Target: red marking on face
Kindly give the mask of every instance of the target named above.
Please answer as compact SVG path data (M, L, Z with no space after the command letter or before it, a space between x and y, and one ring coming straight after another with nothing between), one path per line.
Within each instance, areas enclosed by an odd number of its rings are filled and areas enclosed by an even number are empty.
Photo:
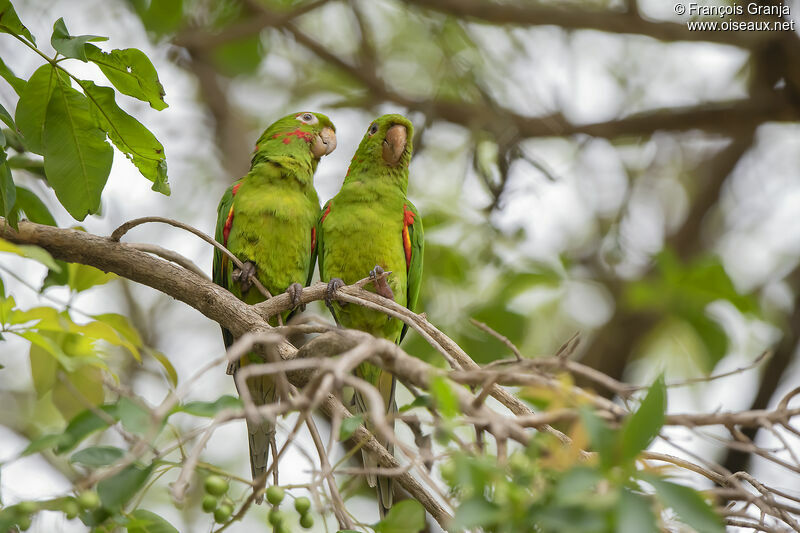
M321 218L320 223L323 223L330 212L331 211L332 203L333 202L329 202L327 207Z
M291 138L287 137L285 137L282 142L284 143L282 144L289 144L291 142Z
M270 137L274 139L277 138L282 134L278 133L276 133Z

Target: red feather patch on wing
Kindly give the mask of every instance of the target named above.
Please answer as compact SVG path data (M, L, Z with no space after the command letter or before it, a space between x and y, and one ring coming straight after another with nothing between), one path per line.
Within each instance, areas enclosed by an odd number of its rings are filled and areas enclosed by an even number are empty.
M312 226L311 231L311 248L312 254L316 247L316 228Z
M414 223L415 214L410 210L408 209L407 205L404 205L404 212L402 236L406 261L407 271L410 267L412 253L410 235L408 227Z
M331 211L332 201L327 204L327 207L321 218L320 223L323 223L330 212Z
M230 233L234 216L234 209L232 204L223 229L223 245L227 247L228 238ZM241 184L237 182L232 188L232 196L235 196L237 193Z

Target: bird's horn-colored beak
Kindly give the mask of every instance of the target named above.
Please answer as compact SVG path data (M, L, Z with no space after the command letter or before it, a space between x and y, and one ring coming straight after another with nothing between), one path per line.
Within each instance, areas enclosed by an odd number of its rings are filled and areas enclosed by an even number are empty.
M389 164L393 166L398 164L406 148L407 142L407 130L404 125L396 124L390 127L383 142L383 146L382 155L384 160Z
M312 154L317 158L330 154L336 147L336 136L334 130L326 126L319 134L315 135L311 148Z

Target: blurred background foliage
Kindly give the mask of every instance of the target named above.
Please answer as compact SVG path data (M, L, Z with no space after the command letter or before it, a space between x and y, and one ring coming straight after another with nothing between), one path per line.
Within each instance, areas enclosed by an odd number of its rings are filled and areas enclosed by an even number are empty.
M649 384L663 369L672 379L742 366L770 347L774 352L762 368L723 385L694 390L671 404L687 408L766 408L799 378L796 362L800 330L800 38L796 32L690 32L669 1L643 0L508 1L458 0L129 0L79 2L30 0L16 6L34 35L48 35L53 13L62 13L73 32L111 35L116 45L142 47L157 67L171 108L158 114L138 103L124 105L154 130L169 155L172 198L156 198L135 179L127 163L114 164L101 215L85 221L88 230L106 235L120 222L146 214L166 214L212 232L217 200L226 186L246 171L253 142L268 123L292 109L327 112L338 126L340 148L321 164L316 183L323 202L337 191L357 141L374 116L389 111L406 113L416 126L410 192L426 223L426 247L421 310L481 364L512 356L506 345L469 323L473 317L505 336L528 357L551 353L578 331L582 341L574 357L616 378ZM71 268L47 293L76 309L99 303L126 317L140 333L132 344L158 356L139 367L123 356L109 363L144 395L158 389L156 374L187 375L195 363L222 350L215 328L167 299L121 281L96 291ZM60 226L73 223L48 190L37 158L20 152L12 166L15 181L43 197ZM28 415L40 407L27 384L3 383L2 397L20 408L2 415L2 424L24 435L39 434ZM136 238L179 250L210 270L210 250L173 232L142 231ZM31 75L38 58L6 53L11 42L3 37L0 50L17 73ZM710 453L730 470L744 469L751 457L716 446ZM410 334L405 349L436 364L444 364L421 338ZM55 334L70 357L83 353L66 333ZM0 100L11 109L13 91L3 85ZM97 79L89 65L73 67L88 79ZM39 271L23 276L38 290ZM220 375L215 393L232 390ZM800 4L790 1L791 19L797 20ZM187 341L196 358L184 355ZM37 369L33 348L29 364Z

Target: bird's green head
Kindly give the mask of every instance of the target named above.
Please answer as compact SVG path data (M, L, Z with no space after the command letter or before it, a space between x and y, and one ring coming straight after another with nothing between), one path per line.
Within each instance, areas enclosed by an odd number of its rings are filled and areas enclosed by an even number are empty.
M336 147L336 140L335 127L330 119L324 114L309 112L297 112L286 116L276 121L266 129L258 139L256 147L256 153L266 150L290 153L301 154L306 151L316 160L332 152Z
M351 164L355 165L366 164L371 166L376 165L394 168L407 168L410 161L412 150L413 124L405 117L398 114L388 114L375 119L370 125L360 144Z

